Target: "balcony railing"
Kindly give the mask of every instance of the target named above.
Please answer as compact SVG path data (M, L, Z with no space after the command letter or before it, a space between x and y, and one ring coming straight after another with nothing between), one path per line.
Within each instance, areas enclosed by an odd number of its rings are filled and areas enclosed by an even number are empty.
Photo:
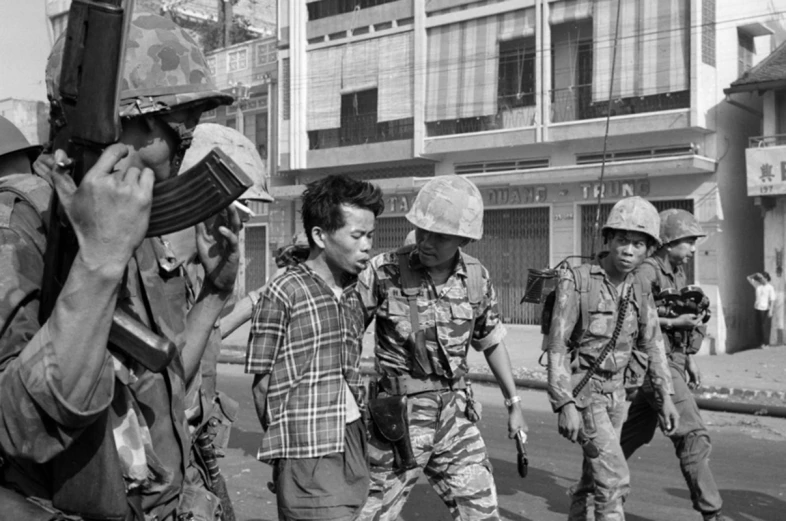
M758 148L780 146L786 146L786 134L776 134L778 135L766 136L761 136L753 137L749 138L749 148Z
M602 101L592 102L592 84L587 84L552 90L551 121L555 123L606 117L609 107L608 101ZM646 113L685 108L690 107L690 91L680 91L676 92L647 96L620 98L613 100L611 104L611 116Z
M446 120L427 123L427 133L429 137L505 129L524 128L535 125L536 119L536 108L534 104L534 93L526 93L521 96L499 96L498 101L498 112L494 115Z
M382 122L377 122L377 112L348 117L344 116L341 121L341 128L312 131L308 132L310 150L322 149L366 144L398 140L409 139L413 138L414 124L412 118Z

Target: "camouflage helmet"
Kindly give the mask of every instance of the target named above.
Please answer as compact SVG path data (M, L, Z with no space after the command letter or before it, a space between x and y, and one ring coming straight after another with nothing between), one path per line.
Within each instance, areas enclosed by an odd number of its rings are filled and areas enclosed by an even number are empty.
M470 181L458 175L452 174L436 177L421 188L410 210L406 216L407 220L415 226L426 231L463 237L479 241L483 233L483 200L478 188Z
M10 121L4 117L0 116L0 157L9 154L17 152L25 152L32 162L41 150L41 146L31 145L22 132Z
M649 202L639 196L635 196L620 200L614 205L609 214L606 222L602 228L602 234L607 230L622 230L642 233L652 238L656 243L660 244L660 218L656 208Z
M411 230L406 236L402 246L406 246L415 245L417 241L416 240L416 230Z
M686 238L695 238L706 237L706 233L702 229L694 215L686 210L678 209L669 209L660 213L661 224L660 225L660 240L663 245Z
M237 130L221 125L213 123L201 123L196 126L190 148L186 151L180 171L183 172L196 164L210 152L214 147L218 147L224 152L254 181L254 185L241 195L239 199L246 199L264 202L273 202L273 197L268 193L267 184L266 167L255 146L249 139Z
M148 12L133 12L125 50L125 61L121 87L119 110L120 116L132 116L169 110L188 104L203 103L207 111L219 105L232 103L233 97L216 89L211 78L211 73L204 56L197 44L183 29L167 18ZM46 86L50 100L60 100L59 85L66 31L55 42L49 56L46 69Z

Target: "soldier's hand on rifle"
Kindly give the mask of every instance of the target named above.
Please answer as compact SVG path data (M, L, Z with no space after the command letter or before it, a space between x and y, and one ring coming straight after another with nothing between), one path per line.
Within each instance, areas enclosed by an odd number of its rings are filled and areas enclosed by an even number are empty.
M32 166L34 173L40 177L48 181L52 182L52 172L54 169L56 164L54 154L50 154L42 153L37 157Z
M692 356L688 356L686 363L686 374L688 387L691 389L695 389L701 386L701 376L699 367L695 360Z
M679 426L679 415L670 395L661 396L662 401L662 405L659 411L659 424L663 432L668 436L674 434L677 430Z
M207 278L217 290L224 292L232 290L238 270L239 258L238 234L242 226L237 210L231 206L222 212L204 222L197 225L196 230L199 257L205 271Z
M129 154L128 146L121 144L114 144L106 148L96 163L85 175L78 188L68 173L72 162L62 150L55 151L55 166L52 172L52 179L63 209L75 232L79 245L79 255L88 266L103 267L124 270L134 251L141 243L147 231L152 200L152 191L155 178L152 169L131 167L126 159Z
M684 314L672 319L671 320L670 324L672 328L681 329L692 329L701 325L702 319L701 315L693 314Z
M572 442L576 442L581 425L581 419L577 409L573 403L567 403L559 410L558 423L559 434L568 439Z

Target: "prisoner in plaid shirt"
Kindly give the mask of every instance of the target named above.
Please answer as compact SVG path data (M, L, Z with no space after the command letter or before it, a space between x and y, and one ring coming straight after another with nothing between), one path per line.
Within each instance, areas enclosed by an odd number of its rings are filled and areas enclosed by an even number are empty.
M365 429L361 424L359 406L361 388L359 366L364 328L364 311L356 289L357 275L368 266L375 219L384 209L381 191L370 183L341 176L329 176L308 185L303 195L303 220L310 247L309 259L291 267L268 284L255 308L246 360L246 372L255 373L253 392L258 415L264 430L257 458L272 464L280 519L353 519L366 500L369 482Z

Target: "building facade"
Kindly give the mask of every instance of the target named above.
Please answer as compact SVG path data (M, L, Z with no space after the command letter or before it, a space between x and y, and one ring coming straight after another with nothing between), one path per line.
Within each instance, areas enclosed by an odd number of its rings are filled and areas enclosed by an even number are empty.
M516 324L537 324L539 308L521 304L528 269L552 266L568 256L586 255L603 249L594 227L599 195L601 223L614 201L633 194L646 197L661 209L677 206L694 212L710 236L699 245L689 276L711 296L714 313L704 353L730 352L746 346L753 297L744 275L761 268L762 231L750 226L760 214L743 187L745 142L758 126L756 117L725 102L722 90L783 39L783 23L769 1L747 1L744 16L734 0L429 0L364 0L358 3L317 0L302 2L279 2L279 143L270 222L272 245L288 240L300 227L297 199L307 181L335 172L376 181L385 191L388 206L377 227L375 250L397 248L410 228L404 217L420 186L432 176L457 173L478 184L486 206L483 241L466 248L488 266L497 287L506 321Z
M773 327L770 341L772 345L783 344L786 315L784 307L784 295L786 284L784 277L784 251L786 247L786 44L782 44L770 56L733 83L725 91L730 98L741 109L761 117L761 126L758 134L750 137L746 152L747 194L760 209L764 232L763 251L763 270L771 274L777 297L773 315Z

